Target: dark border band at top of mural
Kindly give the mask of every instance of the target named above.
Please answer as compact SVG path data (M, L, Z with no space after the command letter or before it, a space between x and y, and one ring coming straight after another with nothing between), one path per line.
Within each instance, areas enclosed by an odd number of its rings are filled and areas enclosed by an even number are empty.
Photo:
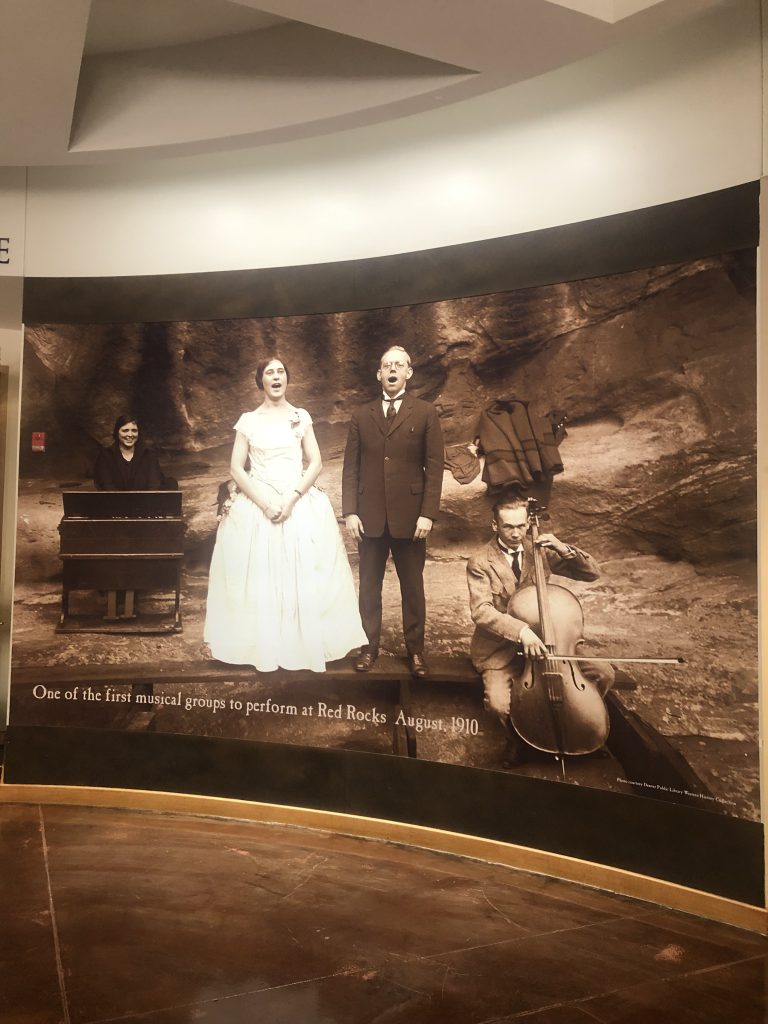
M749 183L679 201L587 221L471 243L367 259L254 270L121 277L25 278L23 318L27 325L47 323L124 323L245 318L325 313L406 305L496 292L618 273L689 260L757 246L759 234L759 181Z

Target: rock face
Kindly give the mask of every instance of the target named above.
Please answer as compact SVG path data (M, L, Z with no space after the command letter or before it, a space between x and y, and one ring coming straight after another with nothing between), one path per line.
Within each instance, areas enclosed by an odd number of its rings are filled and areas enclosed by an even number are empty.
M560 446L566 472L555 479L550 502L557 530L603 552L634 551L700 563L753 555L755 543L755 334L754 253L743 253L591 280L414 306L327 315L188 323L43 327L27 331L21 436L44 428L49 436L48 454L22 453L22 476L87 478L99 445L108 443L115 416L129 410L139 418L144 439L159 448L191 498L200 479L225 477L234 420L261 400L252 373L261 358L279 351L291 370L290 401L311 410L327 467L332 470L342 451L349 408L375 394L378 356L389 344L404 344L414 360L413 390L437 404L447 444L472 440L479 411L495 399L515 396L527 399L540 414L557 407L569 413L568 436ZM450 488L445 501L444 542L464 548L487 528L488 510L478 487ZM192 529L190 544L201 540Z

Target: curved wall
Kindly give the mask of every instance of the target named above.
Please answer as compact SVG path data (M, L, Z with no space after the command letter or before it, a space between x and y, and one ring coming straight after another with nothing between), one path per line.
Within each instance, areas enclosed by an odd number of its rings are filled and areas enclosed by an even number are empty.
M375 818L493 840L661 880L754 909L764 906L762 824L687 806L667 806L659 799L513 776L500 772L358 751L205 736L74 728L62 723L16 721L8 732L5 781L22 785L107 786L114 789L159 790L239 799ZM326 304L337 311L357 302L422 301L418 288L448 288L455 296L554 281L615 274L635 266L663 266L696 257L753 248L757 240L757 187L754 183L651 209L489 242L360 263L330 266L225 273L191 276L27 281L27 323L108 323L119 337L120 322L185 319L191 313L206 320L233 316L227 304L246 295L248 304L233 315L256 317ZM53 687L56 670L44 663L33 680L22 664L13 689L41 681ZM78 667L67 670L66 678L81 678ZM651 789L668 788L656 780ZM187 682L187 663L180 679Z
M331 137L213 156L110 166L30 169L26 185L15 175L10 192L26 207L26 224L13 266L0 270L7 277L26 276L25 296L36 278L97 278L258 269L358 260L506 236L650 207L754 181L761 176L761 87L760 4L755 0L738 0L656 40L632 44L541 78L453 107ZM756 903L761 873L756 825L748 842L720 852L719 863L745 855L751 868L719 891L730 898ZM10 314L3 325L2 361L17 365L22 338ZM10 603L9 545L4 543L2 603ZM669 867L664 876L685 885L685 876ZM619 858L622 867L643 871L645 866ZM14 510L6 505L6 542ZM19 301L15 287L7 300L15 310ZM748 876L748 893L732 888ZM15 488L15 461L11 459L10 492Z

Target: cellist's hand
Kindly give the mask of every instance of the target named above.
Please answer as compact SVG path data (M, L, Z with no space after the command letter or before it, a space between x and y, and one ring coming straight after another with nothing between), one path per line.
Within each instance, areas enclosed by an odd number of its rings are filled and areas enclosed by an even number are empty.
M566 558L570 552L570 548L560 540L553 533L540 534L536 542L537 547L547 548L555 552L561 558Z
M548 652L546 647L543 642L530 627L524 627L521 631L519 641L525 655L532 658L543 658L547 656Z

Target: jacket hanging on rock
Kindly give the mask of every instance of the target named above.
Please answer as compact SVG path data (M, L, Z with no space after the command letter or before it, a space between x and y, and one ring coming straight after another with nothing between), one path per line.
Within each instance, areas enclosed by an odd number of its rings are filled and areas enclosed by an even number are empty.
M480 473L480 462L475 445L468 442L445 446L445 465L459 484L466 485L472 482Z
M513 398L494 402L482 412L478 425L479 445L486 458L482 478L491 491L515 485L523 487L563 472L563 466L553 431L553 422L551 418L536 416L525 400Z

